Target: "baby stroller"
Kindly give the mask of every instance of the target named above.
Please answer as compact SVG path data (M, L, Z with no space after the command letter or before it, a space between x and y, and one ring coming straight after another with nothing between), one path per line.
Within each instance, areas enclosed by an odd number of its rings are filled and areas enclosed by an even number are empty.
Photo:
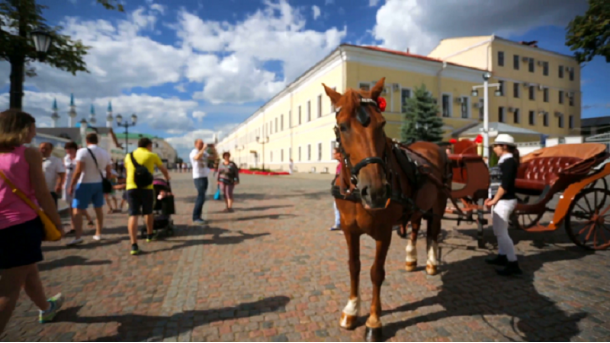
M174 197L171 192L171 188L168 182L162 179L154 179L153 185L155 200L153 207L153 213L154 217L153 226L153 234L159 237L163 234L166 236L171 236L174 232L174 224L171 215L175 214ZM147 232L145 224L141 229L141 237L146 239Z

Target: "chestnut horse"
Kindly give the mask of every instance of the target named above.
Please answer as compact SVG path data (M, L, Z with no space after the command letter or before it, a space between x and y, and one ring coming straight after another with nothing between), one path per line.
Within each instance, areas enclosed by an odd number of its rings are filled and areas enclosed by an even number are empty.
M359 311L360 236L366 233L376 241L376 256L370 272L373 288L370 316L366 322L365 340L376 341L381 339L381 314L380 289L385 277L384 266L392 235L392 227L397 224L405 226L410 221L414 232L407 248L406 268L409 272L415 269L417 256L415 245L416 234L424 217L428 220L427 239L428 257L426 271L432 275L437 273L437 241L448 198L447 183L451 183L450 168L446 152L437 144L426 142L415 142L406 148L386 137L384 129L386 122L376 101L383 90L385 78L381 78L370 91L348 89L343 95L322 84L327 95L336 109L336 122L335 131L342 156L342 169L333 189L341 219L341 228L345 236L348 248L351 289L349 300L341 315L340 326L347 329L354 329ZM417 172L424 166L432 170L426 175ZM411 158L404 154L405 149L409 151ZM414 181L414 174L420 178Z

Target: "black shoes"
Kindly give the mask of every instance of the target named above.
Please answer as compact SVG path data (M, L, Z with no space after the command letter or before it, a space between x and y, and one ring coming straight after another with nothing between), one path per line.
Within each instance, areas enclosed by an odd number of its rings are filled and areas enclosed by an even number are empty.
M508 262L507 257L506 255L498 255L494 257L489 257L485 259L485 262L492 265L505 266L506 266Z
M523 273L519 266L517 261L513 261L515 262L508 262L505 268L501 270L497 270L495 271L499 274L497 275L505 276L520 275Z

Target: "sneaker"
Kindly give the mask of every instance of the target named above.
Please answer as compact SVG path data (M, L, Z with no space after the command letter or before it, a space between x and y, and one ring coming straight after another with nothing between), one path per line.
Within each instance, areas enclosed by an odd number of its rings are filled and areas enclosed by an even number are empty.
M96 225L92 222L94 221L89 221L87 225L90 227L92 227Z
M507 262L505 269L497 270L495 271L499 274L497 275L505 276L520 275L523 273L519 266L517 261L513 261L515 262Z
M76 238L66 244L67 246L71 246L83 243L83 239L81 238Z
M340 227L338 226L334 226L332 227L328 230L333 231L340 230Z
M202 219L195 219L197 220L193 220L193 225L205 226L206 224L206 222Z
M506 266L508 262L507 257L506 255L498 255L494 257L485 258L485 262L492 265L505 266Z
M156 234L147 234L146 242L147 240L147 242L156 241L158 237L156 236L159 236L155 233Z
M72 229L65 234L67 235L71 235L75 234L75 230L73 229Z
M61 293L58 294L48 299L48 301L50 304L50 308L45 311L39 310L39 323L45 323L49 322L53 320L57 313L61 308L63 304L63 298Z
M92 236L93 239L97 241L98 241L102 240L101 236L97 235Z
M141 251L138 246L137 244L133 244L131 248L130 254L133 255L138 255L142 252Z

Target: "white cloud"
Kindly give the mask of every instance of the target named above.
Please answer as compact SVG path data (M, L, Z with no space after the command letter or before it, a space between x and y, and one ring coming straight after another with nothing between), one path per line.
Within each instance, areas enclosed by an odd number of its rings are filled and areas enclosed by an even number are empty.
M265 1L265 8L256 12L237 24L230 24L226 22L207 21L181 10L178 36L182 39L183 44L201 53L187 62L186 75L190 81L205 82L203 90L195 94L195 98L201 99L214 103L232 102L237 103L265 100L271 97L337 46L346 34L346 29L340 30L333 28L320 32L305 29L305 20L299 9L291 7L285 0L274 1ZM278 72L265 70L263 64L270 61L281 62L283 69L283 78L278 77ZM222 53L224 57L219 57L210 53Z
M403 50L409 47L412 53L427 54L444 38L468 36L490 35L494 33L501 36L520 35L538 26L549 25L565 26L578 13L584 12L587 7L587 0L556 0L552 2L542 1L516 0L503 2L480 0L455 0L433 1L403 0L388 0L378 10L373 35L375 39L382 41L382 45L392 49Z
M380 0L369 0L369 7L374 7L378 5L379 1Z
M193 118L197 119L200 123L205 116L206 116L206 112L202 111L194 111L192 114Z
M318 20L316 19L321 15L321 11L319 6L314 5L312 6L313 18L314 20Z
M325 0L325 6L329 5L334 4L335 0Z

